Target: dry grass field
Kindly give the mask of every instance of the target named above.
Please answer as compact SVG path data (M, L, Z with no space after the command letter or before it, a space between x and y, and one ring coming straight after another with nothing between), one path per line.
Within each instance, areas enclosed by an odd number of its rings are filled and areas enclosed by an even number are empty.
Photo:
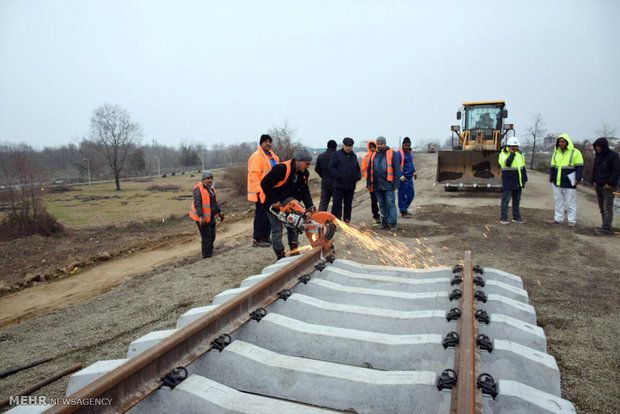
M179 216L189 211L192 188L200 179L200 173L195 172L161 178L147 178L121 182L121 191L115 191L114 183L110 182L72 187L71 191L45 195L45 205L49 213L59 219L64 226L72 228L96 227L166 219L172 216ZM218 187L218 178L222 176L222 171L215 171L215 186Z

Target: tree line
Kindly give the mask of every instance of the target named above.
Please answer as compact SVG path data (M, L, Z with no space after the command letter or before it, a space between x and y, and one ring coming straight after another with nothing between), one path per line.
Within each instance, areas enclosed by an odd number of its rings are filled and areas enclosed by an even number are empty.
M0 143L0 163L3 175L1 186L20 184L11 162L17 157L25 158L37 171L42 183L59 182L67 183L84 182L114 179L117 190L120 190L120 179L127 177L170 174L174 172L215 168L245 164L250 156L258 146L258 138L262 131L258 131L254 141L235 144L214 143L210 145L181 143L178 147L167 146L152 140L148 143L143 143L143 133L139 124L131 119L129 112L117 105L105 104L95 110L90 120L90 129L87 135L73 143L55 147L48 147L38 150L27 144ZM295 131L286 124L282 126L274 126L268 132L274 137L274 145L285 158L291 156L295 149L301 147L300 143L293 138Z

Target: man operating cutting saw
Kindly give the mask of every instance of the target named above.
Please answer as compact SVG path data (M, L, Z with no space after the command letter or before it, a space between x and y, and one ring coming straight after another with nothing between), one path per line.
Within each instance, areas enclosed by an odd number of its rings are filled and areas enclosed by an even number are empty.
M272 210L278 211L285 200L292 198L301 201L310 213L314 213L315 209L308 185L309 175L309 168L313 157L307 150L299 150L292 159L276 165L261 181L261 187L263 191L260 195L262 203L266 206L271 206ZM278 260L285 257L285 250L282 240L282 232L283 224L276 215L270 213L268 216L270 221L272 246ZM296 229L287 227L290 256L299 255L298 233Z

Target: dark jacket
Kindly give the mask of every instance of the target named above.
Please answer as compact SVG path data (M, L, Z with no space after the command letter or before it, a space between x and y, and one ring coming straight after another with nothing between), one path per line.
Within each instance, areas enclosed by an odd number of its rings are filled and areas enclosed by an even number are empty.
M217 201L217 197L215 191L211 188L207 187L202 183L200 184L209 192L211 213L212 218L221 212L221 210ZM194 208L196 209L196 214L201 218L203 214L202 211L202 195L199 187L196 187L193 191ZM213 219L213 223L215 222Z
M303 202L304 206L308 209L314 207L310 192L308 185L309 171L301 173L297 173L295 169L295 160L293 159L291 163L291 171L287 180L281 187L273 188L276 184L284 179L286 175L286 165L282 163L276 165L272 169L261 181L261 187L266 197L265 205L267 209L273 204L277 202L282 202L291 197Z
M341 149L334 154L329 165L329 172L334 178L333 188L344 189L350 191L355 190L356 182L361 179L361 170L358 161L357 155L352 151L348 154L343 150Z
M334 176L330 173L329 168L330 162L332 158L336 151L335 149L329 148L327 150L319 155L317 159L315 167L315 171L321 178L321 186L333 187Z
M397 189L400 184L401 169L400 168L400 156L398 151L393 151L393 155L392 164L394 172L394 180L391 182L387 180L387 151L391 149L388 147L382 152L377 151L372 163L373 175L369 172L367 178L367 188L371 188L371 176L374 176L374 184L372 184L374 191L388 191Z
M620 155L609 148L609 144L607 138L598 138L593 145L602 147L602 153L595 153L592 177L591 183L596 183L598 187L602 187L608 184L615 188L618 184L618 180L620 176Z

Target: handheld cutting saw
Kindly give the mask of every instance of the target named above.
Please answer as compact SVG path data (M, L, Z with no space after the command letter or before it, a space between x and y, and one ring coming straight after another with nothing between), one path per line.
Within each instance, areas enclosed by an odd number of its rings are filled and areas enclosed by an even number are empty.
M318 211L312 214L301 205L300 202L293 198L287 198L281 205L280 209L275 209L271 205L269 209L287 228L294 228L300 233L305 232L308 239L313 248L320 244L324 248L330 248L336 231L335 216L330 213L323 211Z

